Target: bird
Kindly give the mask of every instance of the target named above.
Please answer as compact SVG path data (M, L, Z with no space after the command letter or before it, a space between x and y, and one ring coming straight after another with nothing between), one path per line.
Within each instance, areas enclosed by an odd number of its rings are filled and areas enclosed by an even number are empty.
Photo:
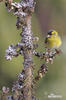
M53 30L49 30L47 35L45 39L45 47L48 49L56 49L60 47L62 43L60 36L59 36L57 31Z

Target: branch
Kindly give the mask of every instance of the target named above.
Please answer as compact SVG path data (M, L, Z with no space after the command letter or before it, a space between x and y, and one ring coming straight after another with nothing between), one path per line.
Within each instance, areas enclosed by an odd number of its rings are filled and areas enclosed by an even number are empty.
M33 52L33 56L34 55L40 58L45 60L46 64L47 63L51 62L49 63L53 64L53 61L57 54L58 55L62 53L62 51L57 49L56 49L52 51L52 50L47 49L46 52L41 53L34 50Z
M48 70L48 67L44 64L42 64L37 73L37 75L33 81L34 81L35 84L39 79L41 79L43 77L44 77Z
M13 44L9 46L7 50L6 51L6 55L5 56L6 60L12 60L13 57L16 57L23 54L22 48L23 50L24 45L20 43L18 43L15 47ZM20 49L17 51L17 50L19 47Z

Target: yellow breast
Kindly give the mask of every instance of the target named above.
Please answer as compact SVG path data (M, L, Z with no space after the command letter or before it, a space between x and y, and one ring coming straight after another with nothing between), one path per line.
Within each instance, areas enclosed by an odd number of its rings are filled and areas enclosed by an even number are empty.
M60 37L58 36L52 36L47 39L46 47L49 48L59 48L62 42L61 41Z

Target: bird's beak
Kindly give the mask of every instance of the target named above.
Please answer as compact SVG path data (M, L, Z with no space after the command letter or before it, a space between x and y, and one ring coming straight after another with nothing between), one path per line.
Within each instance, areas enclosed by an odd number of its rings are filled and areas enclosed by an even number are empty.
M47 37L50 37L50 35L47 35Z

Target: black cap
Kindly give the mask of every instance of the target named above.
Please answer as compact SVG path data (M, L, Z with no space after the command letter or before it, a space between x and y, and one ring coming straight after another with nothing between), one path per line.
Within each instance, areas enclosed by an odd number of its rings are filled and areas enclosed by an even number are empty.
M52 32L55 30L49 30L48 33L48 35L52 35Z

